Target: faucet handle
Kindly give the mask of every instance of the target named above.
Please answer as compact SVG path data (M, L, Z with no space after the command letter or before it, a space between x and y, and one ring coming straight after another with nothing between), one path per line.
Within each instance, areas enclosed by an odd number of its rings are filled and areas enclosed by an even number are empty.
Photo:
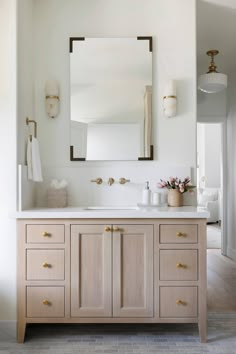
M108 183L110 186L115 183L115 179L111 177L108 179Z
M119 183L122 184L124 184L131 181L129 180L131 179L127 179L122 177L119 179Z
M102 178L98 177L100 178L97 178L90 181L93 182L97 184L102 184L103 182Z

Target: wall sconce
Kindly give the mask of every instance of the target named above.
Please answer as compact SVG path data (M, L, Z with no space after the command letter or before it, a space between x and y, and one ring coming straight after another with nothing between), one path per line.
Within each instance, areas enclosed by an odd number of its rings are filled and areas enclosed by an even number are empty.
M169 118L172 117L176 116L177 103L176 88L176 83L174 80L170 80L166 85L163 100L163 107L164 115Z
M45 91L46 107L46 111L49 117L54 118L58 115L59 111L59 85L57 81L55 80L47 80L45 86Z

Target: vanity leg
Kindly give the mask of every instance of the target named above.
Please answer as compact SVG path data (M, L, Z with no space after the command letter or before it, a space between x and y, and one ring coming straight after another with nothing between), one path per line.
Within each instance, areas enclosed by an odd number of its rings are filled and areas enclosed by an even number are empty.
M18 321L17 326L17 342L20 343L24 343L25 334L26 326L26 321L22 320L24 321Z
M199 332L200 342L202 343L206 343L207 341L207 320L206 316L202 316L199 318L198 329L199 327ZM206 318L203 318L204 317Z

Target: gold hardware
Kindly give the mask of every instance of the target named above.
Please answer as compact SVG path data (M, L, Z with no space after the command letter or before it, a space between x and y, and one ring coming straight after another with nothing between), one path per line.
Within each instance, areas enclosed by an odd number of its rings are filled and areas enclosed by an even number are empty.
M45 299L45 301L44 299L42 303L45 305L50 305L50 302L49 301Z
M106 225L105 230L107 232L111 231L111 229L108 225L107 227Z
M119 227L113 227L113 231L116 232L120 231Z
M176 304L179 305L186 305L186 302L179 299L177 301L176 299Z
M45 262L41 265L45 268L50 268L52 266L46 262Z
M122 177L119 179L119 183L122 184L124 184L131 181L129 180L131 179L127 179Z
M46 95L46 99L56 99L60 100L59 97L60 96L54 95Z
M108 180L108 184L111 186L113 183L114 185L115 179L111 177L110 177Z
M27 116L26 121L26 125L30 125L28 124L33 123L34 125L34 137L37 138L37 122L34 120L30 120ZM32 140L32 135L30 135L30 140Z
M45 231L42 233L43 238L44 237L50 237L50 233L49 233Z
M217 50L210 50L206 52L207 55L211 57L211 61L209 66L208 69L209 69L207 73L217 73L216 67L217 69L217 67L214 61L214 56L215 56L220 52Z
M93 182L99 185L100 184L104 183L103 182L102 178L98 177L100 178L97 178L93 180L90 181Z
M186 268L186 266L185 265L181 263L177 263L176 266L178 268Z
M181 232L177 232L176 235L178 237L185 237L186 235L186 234Z
M173 95L169 95L167 96L163 96L163 99L172 98L178 99L177 98L177 96Z

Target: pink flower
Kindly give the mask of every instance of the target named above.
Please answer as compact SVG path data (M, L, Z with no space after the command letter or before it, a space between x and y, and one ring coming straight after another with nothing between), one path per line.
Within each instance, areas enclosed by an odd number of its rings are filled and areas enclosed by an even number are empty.
M168 185L167 184L165 181L161 181L161 182L157 184L158 188L164 188Z
M182 193L184 193L185 189L184 191L184 183L180 183L179 186L179 191Z
M169 177L170 182L171 184L175 182L176 180L177 179L173 177Z

